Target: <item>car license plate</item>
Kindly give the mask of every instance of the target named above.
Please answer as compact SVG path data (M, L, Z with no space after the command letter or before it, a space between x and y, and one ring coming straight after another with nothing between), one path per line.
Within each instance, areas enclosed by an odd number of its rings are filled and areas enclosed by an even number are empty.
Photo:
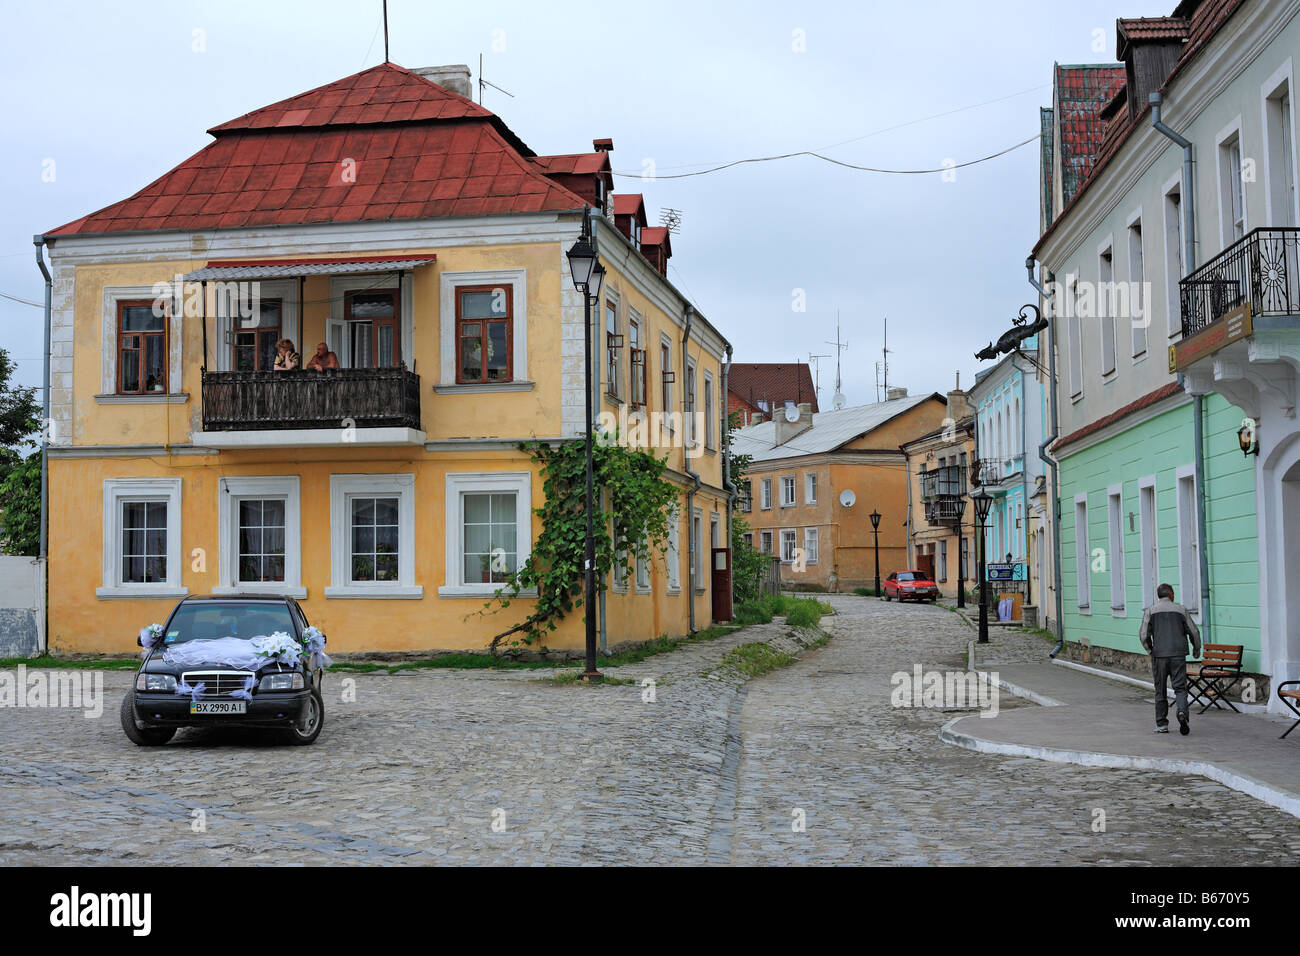
M240 701L203 701L197 702L191 701L190 711L191 715L237 715L246 713L246 702Z

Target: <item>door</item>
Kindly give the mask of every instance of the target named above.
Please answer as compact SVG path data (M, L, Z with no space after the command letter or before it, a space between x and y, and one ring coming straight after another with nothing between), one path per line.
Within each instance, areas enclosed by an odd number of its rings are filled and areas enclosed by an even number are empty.
M917 570L921 571L925 576L931 580L936 580L934 573L934 554L917 554Z
M730 621L732 617L732 579L731 554L729 548L711 548L712 588L712 615L714 621Z

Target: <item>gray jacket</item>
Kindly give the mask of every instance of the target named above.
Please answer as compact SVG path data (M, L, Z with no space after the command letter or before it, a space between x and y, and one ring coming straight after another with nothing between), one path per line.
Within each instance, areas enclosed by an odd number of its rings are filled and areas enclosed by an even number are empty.
M1144 610L1139 636L1143 646L1154 657L1186 658L1190 639L1194 657L1201 657L1201 638L1198 628L1185 607L1170 600L1161 598L1154 604Z

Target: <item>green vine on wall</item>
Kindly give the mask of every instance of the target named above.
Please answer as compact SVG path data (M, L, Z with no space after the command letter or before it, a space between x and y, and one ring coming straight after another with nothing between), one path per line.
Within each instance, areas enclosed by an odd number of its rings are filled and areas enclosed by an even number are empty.
M578 440L555 445L536 442L522 443L519 447L541 466L545 502L533 512L541 519L541 530L526 561L506 579L482 613L495 613L509 607L523 590L535 589L538 594L531 614L523 621L492 638L490 650L495 652L507 637L513 646L538 642L575 608L583 606L586 518L585 505L585 442ZM610 570L621 564L621 574L633 574L636 559L649 560L653 550L664 551L670 520L678 495L678 487L664 477L667 459L657 459L651 452L629 448L598 436L593 455L593 481L598 503L602 496L607 514L596 513L594 524L597 589L603 589Z

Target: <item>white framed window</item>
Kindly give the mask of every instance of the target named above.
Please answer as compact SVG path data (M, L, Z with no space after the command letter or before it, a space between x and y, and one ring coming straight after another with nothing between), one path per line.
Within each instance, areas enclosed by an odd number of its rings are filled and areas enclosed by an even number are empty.
M635 579L635 585L637 593L650 593L652 589L652 583L650 565L646 543L642 542L642 548L647 556L638 556L636 560Z
M527 269L443 272L439 273L439 381L433 388L440 393L509 391L528 391L534 386L529 379L528 352ZM458 290L462 287L477 287L502 291L493 302L507 302L510 319L510 381L458 384L457 356L460 352L458 345ZM403 355L413 355L406 340L411 312L409 283L403 282Z
M412 277L408 271L397 278L390 276L381 278L374 275L353 275L333 276L330 280L331 316L326 319L326 344L336 355L342 368L363 368L411 366L414 354ZM302 346L303 362L307 361L314 348Z
M262 592L287 595L300 600L308 596L301 584L300 483L298 476L221 477L218 484L219 572L220 584L211 590L215 594Z
M1265 140L1265 179L1269 224L1273 226L1289 226L1300 222L1300 211L1297 207L1295 145L1293 134L1294 121L1291 101L1292 61L1288 58L1283 64L1261 87Z
M781 508L794 506L796 502L796 480L794 476L782 476L780 480L781 482Z
M147 479L106 479L103 484L103 516L102 585L95 591L99 599L130 598L178 598L189 593L182 585L181 493L182 478L152 478Z
M619 299L613 292L607 292L605 296L605 330L604 343L606 355L606 391L609 396L620 399L624 394L622 389L623 339L619 318Z
M1108 563L1110 590L1110 601L1112 613L1117 616L1125 616L1126 603L1125 548L1123 524L1122 484L1111 485L1107 490L1108 545L1109 549Z
M1101 343L1101 371L1104 378L1116 371L1116 335L1113 292L1114 275L1112 243L1109 237L1103 247L1099 252L1098 263L1099 280L1096 301Z
M770 510L772 507L772 483L770 478L763 478L761 481L761 510Z
M1140 209L1136 216L1129 221L1127 229L1129 278L1128 315L1131 326L1131 339L1132 357L1136 358L1145 354L1147 350L1147 327L1150 321L1149 306L1146 300L1145 277L1145 263L1141 213Z
M1243 159L1241 144L1241 119L1239 115L1216 136L1219 186L1219 208L1222 246L1226 247L1244 236L1247 229L1247 221L1244 192Z
M1077 606L1081 613L1090 613L1090 554L1087 495L1083 493L1075 497L1075 525Z
M1155 475L1139 479L1139 530L1140 538L1142 606L1148 607L1155 602L1160 573L1158 531L1158 516Z
M445 479L445 542L444 582L437 594L444 598L479 597L492 594L502 587L508 576L519 568L531 553L532 533L532 472L490 472L448 473ZM535 596L535 591L521 591L521 596Z
M770 530L764 530L760 532L760 551L764 554L773 554L773 549L774 533Z
M661 333L660 338L660 366L659 370L660 396L665 427L670 435L674 432L675 411L673 386L675 382L675 374L672 356L672 342L670 337Z
M1166 281L1167 334L1170 339L1181 335L1181 300L1179 283L1183 275L1183 230L1181 200L1181 174L1165 185L1163 206L1164 216L1164 254Z
M696 362L688 357L685 371L686 379L684 391L684 429L688 447L695 448L699 446L700 438L695 419L695 414L697 407L697 367Z
M704 439L705 447L709 449L715 449L714 430L714 385L712 375L708 372L704 372L704 386L703 417L705 432Z
M817 476L815 472L809 472L805 474L805 503L810 505L817 504Z
M1075 401L1083 395L1083 350L1081 336L1081 322L1079 311L1081 300L1077 278L1070 276L1067 280L1067 293L1071 298L1072 305L1067 320L1067 336L1071 396Z
M680 514L675 504L669 515L668 525L667 548L665 558L667 566L668 587L669 593L679 593L681 585L680 575L681 569L680 542Z
M121 353L119 338L120 306L131 300L154 302L163 290L171 288L166 282L154 286L104 286L102 290L101 347L101 383L99 400L126 402L165 402L178 395L182 380L182 315L164 295L166 335L166 376L167 390L159 392L143 391L136 395L123 396L119 394L119 360Z
M793 563L796 557L795 552L798 546L798 539L796 529L781 529L781 561L784 563Z
M331 585L324 592L326 598L422 598L424 589L415 583L415 560L414 474L409 473L392 474L333 474L330 478Z
M1201 603L1199 558L1201 545L1197 515L1197 494L1194 465L1189 464L1176 469L1176 501L1178 528L1179 600L1193 616L1199 616Z
M692 516L692 531L690 545L691 552L690 557L690 570L696 592L704 591L705 587L702 572L702 564L700 558L700 554L704 547L702 536L702 513L696 509Z
M818 559L819 529L815 527L811 527L804 530L804 543L805 559L807 564L818 564Z

